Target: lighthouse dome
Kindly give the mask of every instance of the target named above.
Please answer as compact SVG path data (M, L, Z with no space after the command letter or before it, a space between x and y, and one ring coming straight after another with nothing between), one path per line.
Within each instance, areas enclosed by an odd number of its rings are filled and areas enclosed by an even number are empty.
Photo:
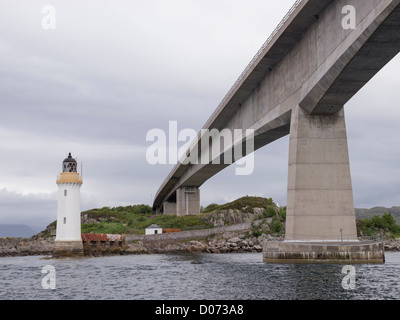
M63 161L62 168L63 172L77 172L77 163L75 159L73 158L72 157L71 153L69 153L68 157Z

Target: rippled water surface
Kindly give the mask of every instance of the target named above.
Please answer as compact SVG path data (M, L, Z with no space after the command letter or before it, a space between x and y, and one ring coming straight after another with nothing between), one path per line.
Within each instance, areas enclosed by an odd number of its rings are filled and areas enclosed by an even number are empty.
M154 255L121 256L74 260L44 260L39 257L0 258L0 299L63 299L81 299L180 300L241 300L320 299L324 300L339 299L380 299L391 300L400 298L400 253L387 253L385 265L356 265L356 288L352 290L343 290L342 281L346 275L342 273L343 265L271 265L262 262L262 254L240 254ZM47 275L42 273L42 268L47 265L54 266L56 289L42 289L42 279Z

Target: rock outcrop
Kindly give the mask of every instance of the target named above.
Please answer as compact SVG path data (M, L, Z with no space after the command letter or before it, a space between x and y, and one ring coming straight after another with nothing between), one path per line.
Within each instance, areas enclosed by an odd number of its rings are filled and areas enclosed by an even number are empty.
M397 239L386 241L384 243L384 247L385 251L392 252L400 252L400 238L397 238Z
M246 239L242 236L231 238L227 240L223 239L215 239L209 242L208 245L207 252L214 253L234 253L251 252L255 253L256 252L262 252L262 244L265 237L255 237Z
M42 255L51 255L53 250L54 242L54 238L36 240L30 239L0 238L0 257L19 256Z
M232 209L226 210L222 210L208 215L201 219L204 221L211 224L215 227L220 227L224 226L245 223L249 223L255 220L264 212L264 208L255 208L247 210L244 207L243 210Z

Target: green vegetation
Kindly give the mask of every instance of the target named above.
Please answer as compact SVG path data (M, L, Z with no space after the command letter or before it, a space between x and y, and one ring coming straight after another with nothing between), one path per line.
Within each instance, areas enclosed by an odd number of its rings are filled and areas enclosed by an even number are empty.
M263 232L262 228L258 225L256 226L253 222L251 232L252 232L252 236L257 237L261 236L263 233Z
M81 232L84 233L98 233L103 234L101 233L118 234L124 234L128 233L129 229L121 223L115 222L99 222L101 223L82 224L82 227Z
M101 233L124 234L130 233L133 234L143 234L145 228L153 224L159 225L163 228L171 228L185 230L212 228L212 226L200 220L202 216L187 216L179 217L172 215L154 215L152 208L146 205L136 205L134 206L120 207L112 208L106 207L99 209L94 209L82 212L82 215L86 221L94 221L86 224L82 224L82 233Z
M229 203L221 205L215 204L211 204L204 209L202 214L196 216L192 215L180 217L173 215L155 215L151 207L147 205L138 205L112 208L106 207L89 210L82 213L83 221L88 222L82 224L82 233L101 233L124 234L143 234L145 228L153 224L159 225L163 228L180 229L183 231L188 230L213 228L213 224L210 224L204 217L210 214L220 211L229 209L252 213L254 212L254 208L265 208L264 212L258 217L260 219L273 218L272 229L279 233L283 228L283 224L279 223L281 220L276 207L272 200L259 197L250 197L246 196ZM278 218L279 222L274 221Z
M355 209L357 219L363 219L367 218L371 219L374 216L383 216L384 213L391 213L394 218L395 219L397 224L400 224L400 206L395 206L390 208L380 207L376 207L369 209Z
M278 211L275 207L269 206L264 210L264 212L257 218L262 221L254 221L252 224L252 229L251 229L253 236L258 237L263 234L279 235L283 235L285 230L286 212L286 207L280 207Z
M284 223L282 221L278 220L272 220L274 221L270 224L271 232L277 234L281 234L284 230Z
M215 203L213 203L209 205L205 208L204 208L202 212L204 213L208 213L214 211L218 209L219 205Z
M271 206L268 206L264 211L262 215L263 218L272 218L276 216L277 214L277 212L275 208Z
M285 222L286 220L286 206L284 207L280 207L279 212L280 210L279 214L281 219L281 221Z
M386 237L390 237L394 238L400 236L400 225L397 224L395 219L391 213L386 212L382 216L374 215L370 218L358 219L357 222L357 231L359 236L367 236L367 237L371 236L382 235Z
M226 204L221 205L215 204L211 204L204 209L203 213L210 213L218 211L227 210L237 210L241 211L245 210L252 213L254 208L261 208L274 207L273 199L269 198L270 199L259 197L253 197L245 196L234 201Z
M82 232L84 233L143 234L145 228L153 224L159 225L163 228L180 229L183 231L188 230L213 228L213 225L208 222L204 218L208 215L225 210L236 210L243 212L254 213L254 208L264 208L264 211L256 216L252 225L252 233L255 237L264 234L284 234L286 218L286 207L277 208L271 198L251 197L246 196L226 204L220 205L213 203L204 208L203 213L197 216L192 215L188 216L178 217L174 215L155 215L151 207L147 205L138 205L112 208L106 207L98 209L94 209L83 212L82 216L87 223L82 224ZM359 236L374 237L381 234L385 237L400 237L400 225L396 224L396 219L390 211L383 214L379 214L357 219L357 231ZM50 226L55 225L54 221Z

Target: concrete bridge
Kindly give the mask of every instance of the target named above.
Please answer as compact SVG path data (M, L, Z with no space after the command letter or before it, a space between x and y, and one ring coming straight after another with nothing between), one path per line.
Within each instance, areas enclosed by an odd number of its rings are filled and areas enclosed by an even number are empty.
M206 123L203 129L254 130L254 151L290 133L286 241L337 241L341 239L355 242L357 238L345 121L344 105L400 51L400 0L298 0L285 18L260 50ZM218 155L209 156L202 142L205 138L210 142L210 137L199 132L198 138L189 149L186 158L196 149L199 161L205 153L210 161L187 164L178 163L162 184L156 195L153 206L157 211L167 214L198 214L200 209L200 185L230 164L212 164L214 158L224 159L229 152L233 152L233 144L221 146ZM245 146L244 138L238 141Z

